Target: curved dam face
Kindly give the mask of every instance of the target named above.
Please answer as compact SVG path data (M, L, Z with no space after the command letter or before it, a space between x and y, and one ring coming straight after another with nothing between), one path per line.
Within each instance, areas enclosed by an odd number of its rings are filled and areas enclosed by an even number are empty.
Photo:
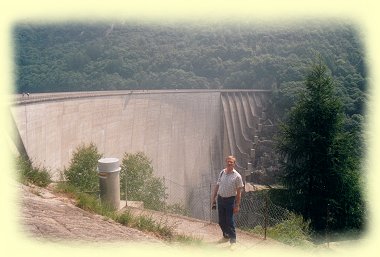
M123 91L90 93L92 92L78 93L36 94L17 98L11 109L19 134L29 157L33 162L50 168L53 180L61 179L60 171L67 167L74 151L82 143L94 143L105 157L114 157L122 159L124 153L144 152L152 161L155 176L164 177L169 196L168 201L174 202L178 199L183 199L190 189L204 186L208 193L210 183L214 183L220 170L224 167L224 157L231 154L237 156L237 169L246 178L250 178L246 171L249 162L257 166L259 158L252 157L252 149L264 123L263 117L269 92L250 90L241 91L191 90L177 90L173 91Z

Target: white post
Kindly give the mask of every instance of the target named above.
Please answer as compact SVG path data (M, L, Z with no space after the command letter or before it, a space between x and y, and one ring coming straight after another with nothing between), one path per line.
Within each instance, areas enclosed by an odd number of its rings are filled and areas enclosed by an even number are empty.
M113 209L120 210L120 182L119 173L121 169L119 166L119 160L116 158L103 158L98 161L98 171L100 191L100 197L102 202L110 205Z

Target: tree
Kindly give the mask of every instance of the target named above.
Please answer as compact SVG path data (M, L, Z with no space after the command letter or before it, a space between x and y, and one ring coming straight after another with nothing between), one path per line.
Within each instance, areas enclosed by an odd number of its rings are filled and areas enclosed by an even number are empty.
M305 220L311 220L311 226L317 231L323 231L328 225L328 229L335 229L362 228L364 218L364 206L361 192L360 169L360 156L355 151L354 131L344 132L344 122L343 107L341 101L336 97L334 84L327 71L327 67L320 61L312 66L312 69L306 77L305 90L294 107L290 111L286 121L281 126L277 142L278 148L282 161L284 173L283 181L290 193L293 204L302 214Z
M121 186L121 196L125 198L125 191L127 191L127 200L143 201L146 208L156 210L162 210L165 206L166 195L165 191L166 189L162 179L154 177L153 168L149 159L143 152L138 152L134 154L125 153L122 161L120 174Z
M76 187L79 191L84 192L89 192L91 193L99 191L99 182L97 170L98 161L102 156L99 152L95 144L92 143L88 145L81 145L77 147L73 155L68 168L64 170L64 175L66 179L68 184Z

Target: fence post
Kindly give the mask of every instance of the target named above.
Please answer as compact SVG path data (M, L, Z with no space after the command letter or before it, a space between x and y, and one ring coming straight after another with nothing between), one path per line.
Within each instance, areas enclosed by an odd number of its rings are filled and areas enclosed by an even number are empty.
M209 222L211 225L212 221L212 204L211 200L212 194L212 184L210 181L209 192L209 200L210 198L209 211L210 215L209 216Z
M264 227L264 240L266 240L267 233L268 219L268 193L266 193L265 196L265 212L264 216L265 214Z
M329 234L328 236L329 230L328 226L329 220L329 203L327 204L326 215L326 220L325 235L325 239L327 242L327 246L329 249Z
M167 213L168 212L167 203L167 197L165 197L164 200L164 206L165 204L164 209L164 213ZM167 190L165 176L162 177L162 178L165 191L165 196L166 194L166 188Z
M127 169L125 172L125 196L126 206L128 206L127 200L128 202L127 191L128 187L127 186L127 180L128 182L127 177Z

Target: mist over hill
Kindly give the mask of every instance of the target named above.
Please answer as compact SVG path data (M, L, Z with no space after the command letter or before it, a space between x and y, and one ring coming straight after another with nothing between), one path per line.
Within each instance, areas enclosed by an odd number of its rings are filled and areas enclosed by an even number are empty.
M261 23L229 23L191 24L181 23L175 24L132 22L86 23L24 23L16 24L13 31L14 37L16 73L16 92L52 92L139 89L187 89L191 88L208 89L228 88L255 89L272 89L278 95L277 104L281 110L288 108L302 89L305 74L319 54L328 66L338 86L337 96L343 97L346 113L350 116L363 113L366 89L366 71L363 48L360 35L353 25L341 22L307 22L294 24L268 25Z

